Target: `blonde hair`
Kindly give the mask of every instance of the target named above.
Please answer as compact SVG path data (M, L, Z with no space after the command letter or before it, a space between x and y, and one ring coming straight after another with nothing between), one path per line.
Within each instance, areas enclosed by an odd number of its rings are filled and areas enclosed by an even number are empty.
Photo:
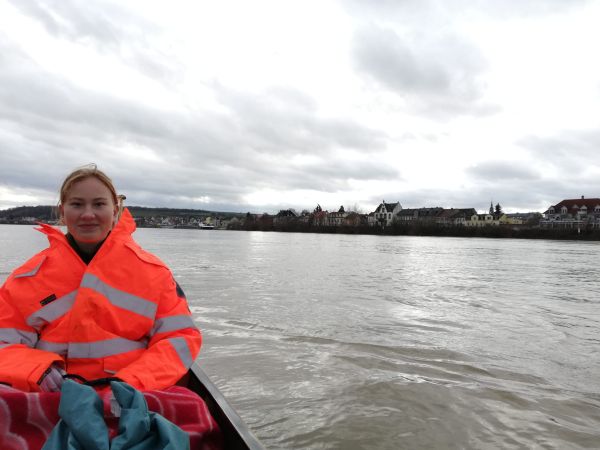
M124 206L123 203L126 197L123 195L118 195L111 179L102 171L98 169L96 163L91 163L75 170L68 175L63 182L59 194L59 206L64 203L70 190L74 184L88 178L93 177L97 179L105 185L109 189L114 205L118 207L118 211L117 222L121 214Z

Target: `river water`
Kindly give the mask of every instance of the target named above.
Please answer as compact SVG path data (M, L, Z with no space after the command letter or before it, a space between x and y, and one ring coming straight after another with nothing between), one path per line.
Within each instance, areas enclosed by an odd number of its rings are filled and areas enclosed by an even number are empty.
M186 294L204 338L201 365L268 449L495 449L516 448L565 449L600 448L600 243L501 239L371 236L159 229L140 229L134 234L139 243L169 264ZM0 281L37 249L45 247L44 237L27 226L0 226Z

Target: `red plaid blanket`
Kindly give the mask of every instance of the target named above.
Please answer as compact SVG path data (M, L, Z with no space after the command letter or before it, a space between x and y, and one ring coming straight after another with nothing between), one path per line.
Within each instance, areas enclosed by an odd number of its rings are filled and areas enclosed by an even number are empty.
M26 393L0 384L0 450L40 450L59 419L58 410L60 399L60 393ZM222 436L217 424L209 412L205 402L196 394L184 387L175 386L159 391L149 391L143 392L150 411L156 412L177 425L190 435L190 449L195 450L216 450L222 448ZM104 403L105 416L112 438L118 433L118 418L112 417L110 410L110 389L99 393Z

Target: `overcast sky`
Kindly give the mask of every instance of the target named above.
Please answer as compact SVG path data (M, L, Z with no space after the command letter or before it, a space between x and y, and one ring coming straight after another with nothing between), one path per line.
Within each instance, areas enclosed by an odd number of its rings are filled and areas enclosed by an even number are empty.
M0 0L0 209L22 205L56 204L61 181L73 169L92 161L111 176L129 205L183 207L226 211L277 212L280 208L313 209L318 202L324 209L356 207L370 213L382 200L401 203L404 208L429 206L489 208L491 200L508 212L541 211L565 198L600 197L600 1L570 0L286 0L192 1Z

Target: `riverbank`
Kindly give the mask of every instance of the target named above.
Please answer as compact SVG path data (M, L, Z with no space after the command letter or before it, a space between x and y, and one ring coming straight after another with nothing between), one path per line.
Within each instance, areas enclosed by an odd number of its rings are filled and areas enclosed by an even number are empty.
M264 225L259 223L243 224L228 228L249 231L263 231L309 233L338 234L383 235L416 236L467 237L503 238L520 239L539 239L572 240L600 241L600 230L595 229L557 228L548 228L519 226L487 226L477 227L455 226L444 226L425 224L393 224L387 227L369 226L319 226L290 222L284 223Z

